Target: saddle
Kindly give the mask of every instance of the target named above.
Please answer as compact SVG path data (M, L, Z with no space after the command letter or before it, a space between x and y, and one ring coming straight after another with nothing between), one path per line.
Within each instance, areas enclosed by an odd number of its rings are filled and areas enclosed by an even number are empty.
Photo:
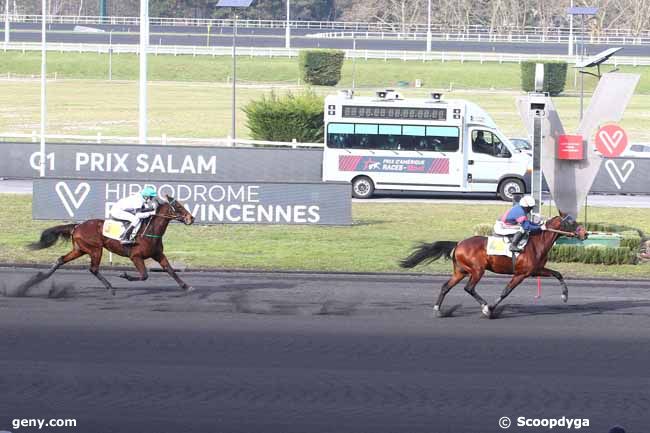
M487 255L497 255L509 257L512 257L512 251L510 251L510 246L511 244L509 236L488 236L487 251ZM524 236L524 237L519 243L518 247L523 250L526 245L528 241L528 236ZM518 257L519 252L515 252L515 257Z
M499 255L509 257L513 256L512 251L510 251L511 239L512 236L520 231L519 226L512 227L504 224L500 221L496 221L494 228L494 233L492 236L488 236L487 251L487 255ZM528 241L529 236L527 232L521 239L517 246L519 249L523 250ZM521 253L515 252L515 259Z
M121 240L122 236L127 229L130 223L129 221L114 219L108 219L104 221L102 233L107 238L115 240Z

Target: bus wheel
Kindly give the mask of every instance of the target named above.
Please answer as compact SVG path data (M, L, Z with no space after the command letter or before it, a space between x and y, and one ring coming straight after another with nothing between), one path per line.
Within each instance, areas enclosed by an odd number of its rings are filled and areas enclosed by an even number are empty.
M507 201L512 201L514 193L525 193L525 186L523 181L519 179L515 178L509 178L502 181L499 186L498 191L498 195L502 200Z
M353 179L352 184L352 193L353 197L361 199L365 199L371 197L374 191L374 185L371 179L365 176L360 176Z

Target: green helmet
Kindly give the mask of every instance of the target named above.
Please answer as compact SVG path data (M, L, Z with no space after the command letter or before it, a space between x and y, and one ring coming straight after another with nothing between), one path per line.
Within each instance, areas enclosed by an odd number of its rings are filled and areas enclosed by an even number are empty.
M142 197L147 198L147 197L152 198L153 198L157 196L156 190L152 187L145 187L141 192Z

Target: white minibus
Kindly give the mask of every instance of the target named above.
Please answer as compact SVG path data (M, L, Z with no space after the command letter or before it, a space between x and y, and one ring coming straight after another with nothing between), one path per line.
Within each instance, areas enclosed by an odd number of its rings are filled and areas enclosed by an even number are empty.
M351 182L353 196L357 198L370 198L376 190L496 193L504 200L512 200L514 193L528 193L532 166L532 156L512 145L487 113L476 104L463 100L445 100L440 93L433 93L429 99L403 98L399 92L387 90L378 92L376 97L357 97L350 91L343 91L325 98L325 146L323 156L323 180Z

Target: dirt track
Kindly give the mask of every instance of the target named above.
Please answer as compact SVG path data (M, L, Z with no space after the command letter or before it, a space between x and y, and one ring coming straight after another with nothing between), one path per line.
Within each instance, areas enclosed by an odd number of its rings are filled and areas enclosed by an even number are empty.
M11 430L11 418L78 418L78 428L49 430L64 432L385 432L484 433L502 431L496 424L501 416L589 418L591 426L580 431L605 433L613 424L623 424L629 433L644 433L650 423L650 282L569 281L569 304L560 302L560 287L553 281L545 282L542 299L535 301L533 281L516 289L500 320L481 319L477 304L458 286L448 297L447 306L462 304L453 318L435 319L430 316L433 292L443 280L429 276L360 276L311 274L213 273L183 275L197 290L190 294L181 293L167 276L155 273L146 283L128 283L106 273L119 289L115 297L108 295L88 272L65 271L21 297L14 289L36 271L0 269L0 289L8 295L0 298L0 389L0 430ZM505 284L505 279L487 279L478 289L486 299L494 299ZM549 431L511 427L508 431Z

